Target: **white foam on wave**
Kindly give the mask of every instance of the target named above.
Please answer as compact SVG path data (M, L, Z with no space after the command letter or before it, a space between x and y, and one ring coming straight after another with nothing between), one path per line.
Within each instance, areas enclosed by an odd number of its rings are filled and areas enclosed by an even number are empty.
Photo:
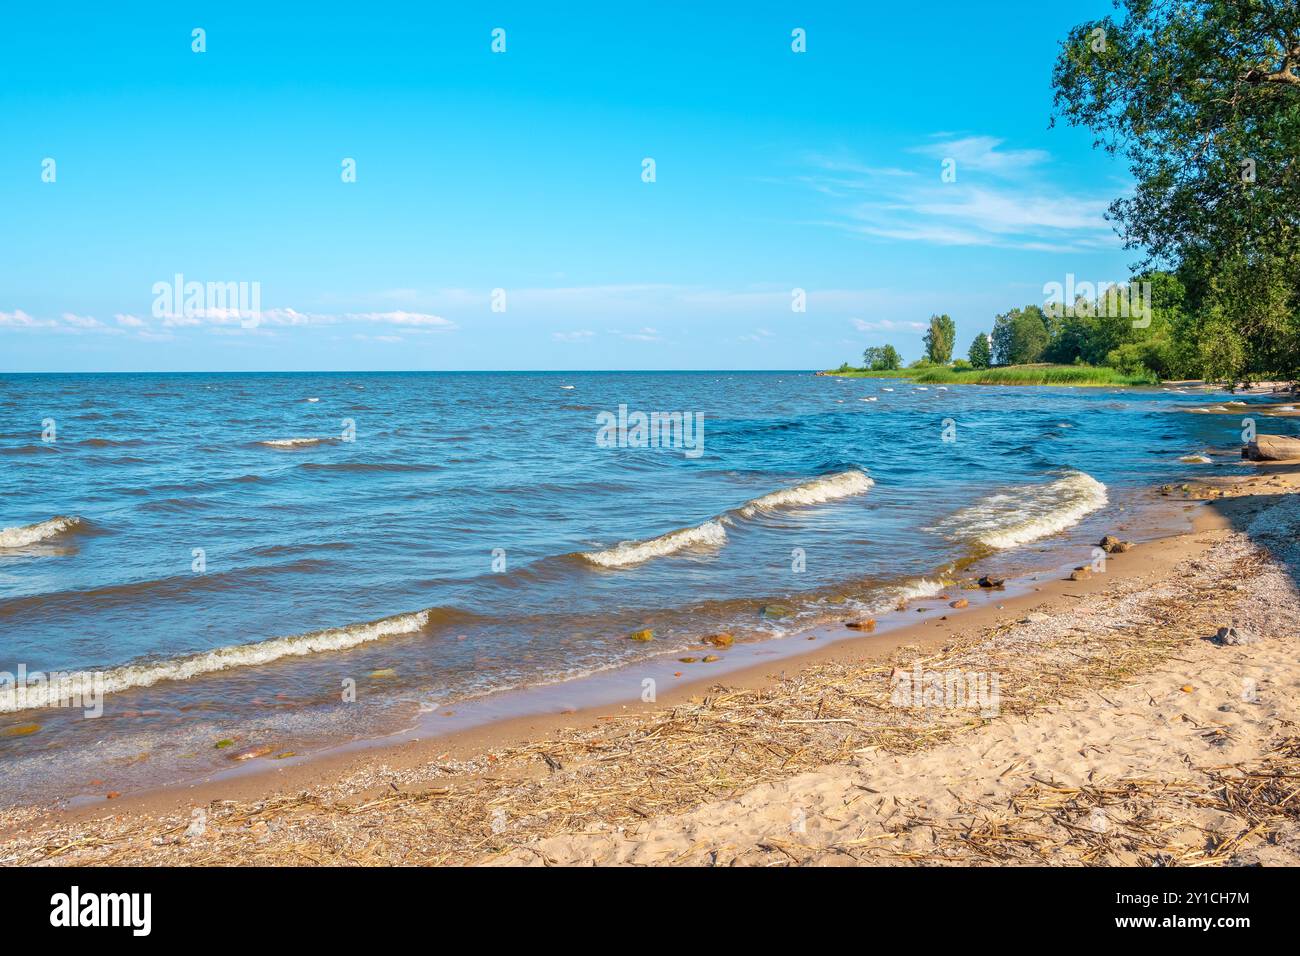
M874 481L861 471L851 470L813 479L788 488L780 489L749 501L737 510L738 515L748 518L766 511L789 507L809 506L866 493L874 486Z
M936 596L951 585L946 581L920 578L906 584L889 590L883 598L866 606L867 613L880 614L896 609L900 601L908 601Z
M1024 485L1010 491L988 497L940 522L934 529L954 539L973 539L988 547L999 549L1011 548L1057 533L1075 525L1087 515L1105 506L1108 501L1105 485L1083 472L1072 472L1059 479L1045 484Z
M725 526L739 518L751 518L768 511L784 508L814 505L867 492L875 483L864 472L853 470L825 476L772 492L747 502L736 509L692 527L672 531L649 539L624 541L609 549L580 553L580 557L593 564L608 568L622 568L689 549L719 548L726 544L727 536Z
M89 687L85 682L94 674L102 674L104 694L115 693L138 687L147 687L165 681L177 681L233 668L264 664L288 657L305 656L321 652L344 650L389 636L416 633L427 625L430 612L426 610L349 626L231 646L171 659L123 665L100 672L78 672L71 675L73 681ZM25 687L21 707L13 684L7 684L0 692L0 712L47 706L50 701L51 689L50 685Z
M265 446L277 448L293 448L308 447L325 443L332 439L322 438L301 438L296 438L265 440L258 443Z
M599 566L609 568L619 568L638 564L653 558L669 555L687 549L714 548L721 547L726 541L726 532L720 520L712 519L697 526L677 530L649 539L624 541L609 549L581 554L584 559Z
M16 548L25 547L72 531L82 523L82 519L78 517L57 516L48 520L24 526L18 526L0 529L0 548Z

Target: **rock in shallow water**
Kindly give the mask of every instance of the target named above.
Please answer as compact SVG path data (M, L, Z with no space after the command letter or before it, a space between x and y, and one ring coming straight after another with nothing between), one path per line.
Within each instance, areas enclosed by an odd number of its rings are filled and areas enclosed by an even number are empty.
M1112 535L1106 535L1100 540L1099 547L1107 553L1122 553L1131 550L1134 545L1130 542L1121 540L1117 537Z

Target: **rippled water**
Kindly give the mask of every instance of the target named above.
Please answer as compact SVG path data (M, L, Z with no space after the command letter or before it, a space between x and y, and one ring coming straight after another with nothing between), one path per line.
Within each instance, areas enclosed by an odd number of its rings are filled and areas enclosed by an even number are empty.
M0 749L10 797L51 785L94 791L101 779L178 779L217 763L213 740L272 741L281 749L379 733L410 722L417 712L485 692L572 676L688 645L705 633L727 629L743 641L779 636L856 608L887 608L902 593L921 593L972 557L994 553L1004 566L1030 566L1045 546L1073 548L1083 560L1099 529L1149 496L1150 485L1188 472L1178 457L1207 448L1235 449L1241 424L1234 416L1181 414L1208 398L1163 390L914 386L902 380L846 380L801 373L706 373L67 375L0 377L0 624L0 670L101 670L111 691L99 720L48 708L0 712ZM703 449L626 447L598 439L603 414L620 408L703 415ZM1239 469L1231 450L1203 469ZM357 681L357 703L339 701L347 680ZM627 640L640 627L655 630L652 644Z

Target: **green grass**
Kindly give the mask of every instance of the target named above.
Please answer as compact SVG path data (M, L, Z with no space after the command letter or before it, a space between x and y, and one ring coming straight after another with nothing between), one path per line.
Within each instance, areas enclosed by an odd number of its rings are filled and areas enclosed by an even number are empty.
M893 371L850 370L846 372L830 371L826 374L846 377L873 378L902 378L925 384L1052 385L1097 386L1126 386L1158 384L1158 379L1154 374L1124 375L1112 368L1085 366L1036 364L985 369L957 370L949 367L939 366L900 369Z

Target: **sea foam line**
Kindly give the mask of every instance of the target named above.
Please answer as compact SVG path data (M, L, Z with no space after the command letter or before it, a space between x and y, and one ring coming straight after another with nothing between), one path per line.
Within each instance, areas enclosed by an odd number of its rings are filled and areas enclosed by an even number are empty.
M333 441L333 439L325 438L316 438L301 437L297 438L264 440L257 443L264 446L276 448L290 448L309 447Z
M974 505L957 512L934 528L954 538L971 538L990 548L1005 549L1028 543L1072 527L1089 514L1105 506L1108 501L1105 485L1083 472L1074 471L1057 480L1044 484L1023 485L1008 492L987 497Z
M763 512L782 508L815 505L868 492L874 485L874 481L861 471L851 470L813 479L791 487L777 490L750 501L738 508L736 512L747 519Z
M147 687L165 681L178 681L233 668L264 664L288 657L305 656L324 651L344 650L389 636L417 633L427 625L431 611L425 610L365 623L272 639L260 642L234 645L167 660L122 665L102 671L103 693L115 693L138 687ZM5 712L46 706L49 701L49 688L27 687L23 707L18 708L12 686L7 693L0 690L0 712ZM90 676L91 672L77 672L74 677Z
M593 564L608 568L625 567L689 548L708 547L721 547L726 541L726 531L719 519L712 519L697 526L676 530L654 538L641 541L630 540L622 542L612 548L600 551L582 553L581 557Z
M675 530L650 539L624 541L609 549L580 553L580 557L593 564L607 568L623 568L688 549L718 548L726 544L727 537L725 525L741 518L752 518L765 512L786 508L814 505L867 492L875 484L864 472L853 470L820 477L752 499L736 509L692 527Z
M0 548L16 548L28 546L72 531L83 523L80 517L57 516L48 520L25 526L10 527L0 530Z

